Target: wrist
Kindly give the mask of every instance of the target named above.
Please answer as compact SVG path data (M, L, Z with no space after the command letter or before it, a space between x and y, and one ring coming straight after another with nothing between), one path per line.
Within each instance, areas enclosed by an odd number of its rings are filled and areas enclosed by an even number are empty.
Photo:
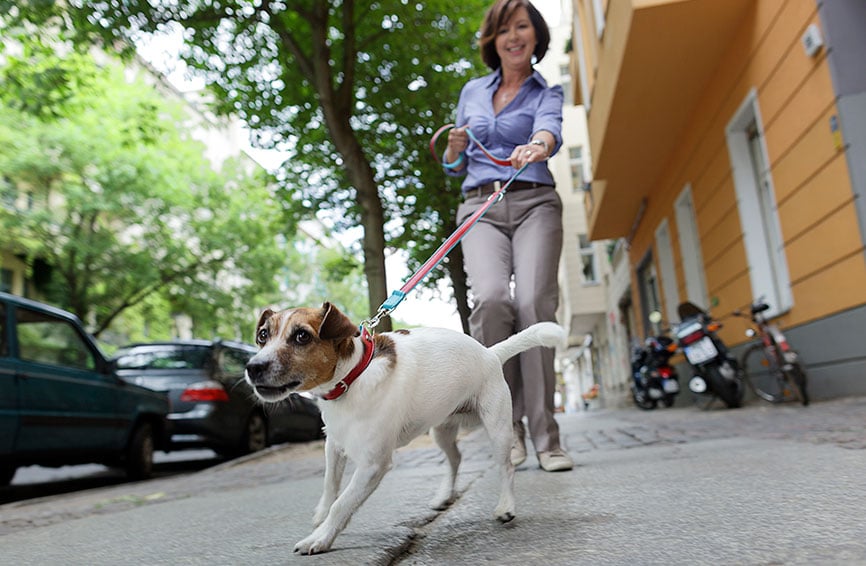
M538 145L544 148L545 156L550 156L550 148L548 144L545 140L536 138L530 141L530 145Z

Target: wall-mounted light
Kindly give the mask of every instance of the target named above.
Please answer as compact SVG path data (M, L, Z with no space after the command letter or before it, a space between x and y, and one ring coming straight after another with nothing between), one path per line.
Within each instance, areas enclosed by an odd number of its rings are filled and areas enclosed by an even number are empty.
M808 26L801 39L806 53L808 57L814 57L823 45L823 38L819 27L813 23Z

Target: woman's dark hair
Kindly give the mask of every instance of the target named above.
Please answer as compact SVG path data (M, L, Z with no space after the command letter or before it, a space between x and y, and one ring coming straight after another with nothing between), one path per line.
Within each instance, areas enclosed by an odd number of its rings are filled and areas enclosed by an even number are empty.
M492 70L498 69L501 65L501 60L496 50L495 40L499 30L512 16L519 7L525 7L535 31L537 44L533 53L536 58L536 62L541 60L548 50L550 39L550 33L546 22L541 14L529 0L496 0L488 10L481 25L479 44L482 60Z

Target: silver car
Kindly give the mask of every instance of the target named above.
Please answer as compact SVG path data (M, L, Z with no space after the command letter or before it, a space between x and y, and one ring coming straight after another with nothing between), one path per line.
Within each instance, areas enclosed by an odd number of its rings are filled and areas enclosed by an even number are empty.
M120 348L113 358L119 377L128 382L154 390L167 392L171 407L168 419L169 449L209 448L226 457L233 457L261 450L271 444L310 440L322 437L323 425L317 404L311 397L296 393L280 404L263 406L244 379L245 365L257 350L253 345L229 341L187 340L133 344Z

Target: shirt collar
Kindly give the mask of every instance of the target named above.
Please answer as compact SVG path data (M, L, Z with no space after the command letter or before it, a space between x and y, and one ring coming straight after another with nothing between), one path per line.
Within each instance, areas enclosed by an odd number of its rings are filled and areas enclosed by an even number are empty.
M498 88L502 80L502 70L501 67L488 75L486 83L487 87L493 89ZM543 88L547 88L547 82L537 70L533 68L533 72L528 79L535 81Z

